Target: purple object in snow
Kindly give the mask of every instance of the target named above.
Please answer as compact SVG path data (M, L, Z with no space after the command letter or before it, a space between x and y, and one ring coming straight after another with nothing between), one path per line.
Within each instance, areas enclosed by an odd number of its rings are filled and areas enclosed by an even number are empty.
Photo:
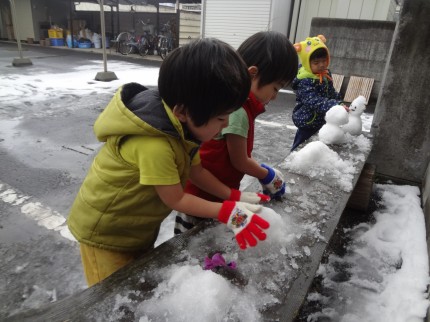
M216 268L222 267L226 267L232 269L236 269L236 262L232 261L228 263L227 264L224 258L220 253L216 253L211 257L213 258L205 257L204 264L204 269L207 270L212 270Z

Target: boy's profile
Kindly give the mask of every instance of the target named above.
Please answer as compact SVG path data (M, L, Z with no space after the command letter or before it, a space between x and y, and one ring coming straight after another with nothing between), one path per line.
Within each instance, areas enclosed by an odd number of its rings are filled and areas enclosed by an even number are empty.
M333 83L329 69L330 57L328 49L325 44L326 40L322 34L315 37L308 37L303 42L293 44L300 58L301 64L298 73L292 84L292 88L295 92L296 96L296 105L293 111L292 119L298 129L292 146L291 151L295 150L300 144L307 140L313 135L318 132L325 123L325 114L332 106L341 104L340 94L334 88Z
M174 50L166 57L160 68L157 90L150 90L136 83L127 84L121 87L95 122L94 129L97 138L105 143L95 158L71 208L68 224L70 230L80 244L82 260L87 281L90 286L102 280L120 268L151 249L157 237L161 222L168 216L172 209L207 218L216 218L232 229L241 248L257 245L257 239L263 240L267 237L263 231L270 225L254 213L261 206L235 201L241 198L229 199L232 191L201 166L198 150L200 143L211 139L227 126L229 114L246 100L250 86L250 80L246 65L233 48L221 41L214 39L201 39ZM183 192L183 187L189 177L204 182L203 188L225 201L221 203L207 201ZM247 193L256 203L261 199L257 193Z
M276 98L279 90L291 83L297 73L298 61L296 51L286 36L278 32L268 31L266 32L259 32L251 36L240 45L237 51L246 63L251 80L251 86L248 98L237 111L233 112L229 117L229 125L214 139L204 143L199 151L203 167L208 170L220 180L235 191L239 189L240 183L245 174L259 179L265 193L277 198L285 193L285 183L282 174L276 169L264 164L259 164L252 156L254 141L254 127L257 116L264 112L267 104ZM175 227L175 233L178 234L190 229L202 219L179 213L176 218ZM208 200L219 201L218 197L206 191L200 187L201 182L190 179L186 186L185 191Z

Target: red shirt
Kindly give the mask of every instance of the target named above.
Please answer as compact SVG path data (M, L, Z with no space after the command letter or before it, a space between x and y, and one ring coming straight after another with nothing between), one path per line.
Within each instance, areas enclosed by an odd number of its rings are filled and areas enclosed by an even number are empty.
M202 144L199 150L202 166L209 171L222 182L232 189L239 189L244 174L233 167L230 160L226 140L223 138L217 140L213 139ZM256 117L265 111L264 105L259 102L251 92L250 93L247 100L242 107L243 107L247 114L249 126L247 137L247 154L250 158L253 149L254 137L254 125ZM221 201L221 199L207 193L188 181L185 188L185 192L189 193L210 201Z

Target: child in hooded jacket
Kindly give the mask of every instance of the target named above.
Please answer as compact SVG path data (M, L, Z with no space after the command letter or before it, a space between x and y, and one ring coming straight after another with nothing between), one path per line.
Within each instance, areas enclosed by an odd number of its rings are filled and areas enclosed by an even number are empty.
M295 150L298 146L318 132L325 123L325 114L332 106L342 104L341 96L334 88L331 74L328 68L330 61L330 57L328 49L325 44L326 40L322 34L315 37L309 37L303 41L294 45L301 62L298 73L292 84L292 88L295 92L296 96L296 105L293 111L292 117L294 124L298 127L291 150Z
M199 151L202 162L202 166L213 174L222 182L235 191L239 189L240 183L245 174L259 179L263 187L263 192L273 197L281 197L285 192L285 183L282 174L276 169L264 164L259 164L252 156L254 140L254 125L256 117L265 111L266 105L277 97L278 91L289 84L297 74L298 60L297 55L293 46L285 35L272 31L256 33L243 42L237 51L244 60L248 67L248 71L251 77L251 89L247 100L240 108L229 116L229 125L213 140L203 143ZM183 213L178 213L175 224L175 234L180 234L190 229L203 220ZM218 197L205 191L198 182L190 178L184 191L207 200L219 201Z
M232 229L240 248L257 245L257 239L264 240L266 236L263 230L268 228L270 224L254 213L262 207L242 201L257 203L261 201L261 194L234 192L201 166L198 149L201 142L209 141L227 125L229 114L237 109L247 98L250 86L250 78L245 63L232 47L217 39L201 39L174 50L166 58L160 67L158 89L148 89L140 84L132 83L122 86L95 122L94 129L97 138L105 143L96 156L71 208L68 220L68 227L79 243L84 271L89 286L93 285L153 248L161 223L173 209L201 217L217 219ZM201 187L225 202L211 202L184 192L183 187L189 177L200 183Z

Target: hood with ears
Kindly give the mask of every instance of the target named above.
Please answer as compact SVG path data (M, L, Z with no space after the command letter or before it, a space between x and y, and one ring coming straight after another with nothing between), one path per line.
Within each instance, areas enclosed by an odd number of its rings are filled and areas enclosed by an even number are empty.
M328 49L325 44L326 39L323 35L319 35L315 37L309 37L302 41L298 43L294 44L294 46L299 57L303 67L307 72L312 73L310 65L310 57L314 51L320 48L324 48L327 52L328 60L328 66L330 62L330 55Z

